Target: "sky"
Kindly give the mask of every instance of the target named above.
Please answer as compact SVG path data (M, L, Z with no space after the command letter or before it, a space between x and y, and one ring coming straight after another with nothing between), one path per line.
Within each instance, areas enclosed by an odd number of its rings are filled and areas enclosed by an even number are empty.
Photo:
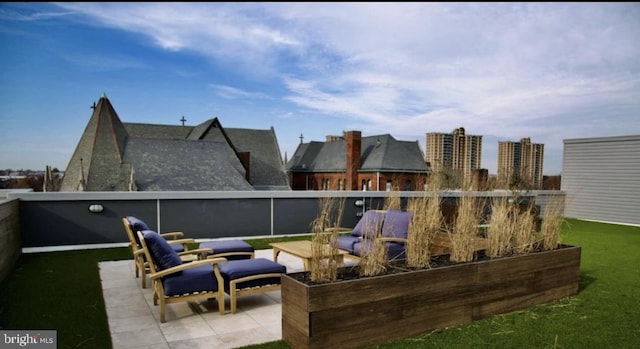
M300 142L325 141L326 135L340 135L347 130L360 130L363 137L388 134L401 141L417 141L424 153L426 132L449 133L462 126L468 135L482 135L482 168L496 174L498 141L517 141L528 136L532 143L544 144L544 175L557 175L562 173L563 140L567 139L640 135L640 3L438 3L434 2L384 3L152 3L37 3L3 2L0 8L0 169L44 170L47 165L64 171L93 111L89 107L105 93L123 122L180 125L182 116L192 127L216 116L225 128L274 129L282 155L291 158Z

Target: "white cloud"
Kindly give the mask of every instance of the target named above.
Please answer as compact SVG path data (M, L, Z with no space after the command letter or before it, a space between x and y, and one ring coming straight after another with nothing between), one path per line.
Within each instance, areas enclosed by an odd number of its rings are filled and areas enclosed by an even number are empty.
M214 84L209 84L209 87L213 89L216 95L222 98L227 99L264 99L269 96L261 92L251 92L229 86Z
M60 3L59 7L82 14L87 23L97 21L104 25L140 34L164 49L189 51L232 64L246 75L265 75L280 82L287 92L284 99L306 109L343 118L345 123L366 121L363 131L404 134L413 139L422 139L425 132L451 130L462 125L470 134L487 134L503 139L530 137L537 143L553 142L553 148L564 138L623 132L639 133L638 114L640 107L640 19L640 3L254 3ZM255 93L225 86L213 87L226 98L254 98ZM615 117L617 122L613 126L602 119Z

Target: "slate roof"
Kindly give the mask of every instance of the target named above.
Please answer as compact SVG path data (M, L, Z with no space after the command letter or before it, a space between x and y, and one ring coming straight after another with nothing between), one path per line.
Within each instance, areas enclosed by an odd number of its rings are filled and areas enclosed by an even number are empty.
M288 180L277 141L274 129L265 130L251 129L227 128L224 129L238 152L250 152L250 181L254 188L260 190L291 190Z
M206 191L237 190L253 190L252 186L246 181L244 171L240 172L237 169L242 167L237 157L230 153L227 143L210 141L178 140L131 138L127 143L127 147L124 158L125 163L134 164L135 181L139 191ZM233 164L234 160L238 164Z
M374 136L362 137L361 142L361 165L358 172L394 172L417 173L427 173L428 169L418 142L400 141L388 134ZM300 172L341 172L346 171L346 140L337 140L339 141L301 143L286 166L287 171Z
M233 137L229 137L217 118L210 119L196 126L181 126L133 123L123 123L104 94L98 102L68 166L61 184L61 191L123 191L134 190L157 191L201 191L270 189L291 190L285 173L274 130L229 129ZM245 178L245 171L237 152L250 152L250 183Z

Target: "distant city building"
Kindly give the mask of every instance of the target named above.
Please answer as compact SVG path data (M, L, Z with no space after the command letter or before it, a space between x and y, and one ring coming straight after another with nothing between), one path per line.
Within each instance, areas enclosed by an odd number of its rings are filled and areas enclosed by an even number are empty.
M543 168L544 144L531 143L530 138L522 138L519 142L503 141L498 141L498 167L497 172L498 182L504 186L517 186L529 189L538 189L542 188Z
M428 168L424 160L423 155L417 142L399 141L388 134L374 136L362 137L360 131L345 131L342 136L326 136L326 142L313 141L305 144L301 141L292 157L286 165L292 189L297 190L363 190L380 191L397 190L404 191L423 190L428 172Z
M481 168L481 158L482 136L478 135L466 135L463 127L453 129L453 133L427 133L426 138L425 159L435 173L436 172L449 169L459 173L465 180L470 179L474 171Z
M93 107L93 112L67 167L59 191L210 191L233 190L290 190L281 155L273 128L267 130L223 128L217 118L208 120L196 126L185 126L183 116L181 125L170 125L127 123L121 121L107 97L103 95Z

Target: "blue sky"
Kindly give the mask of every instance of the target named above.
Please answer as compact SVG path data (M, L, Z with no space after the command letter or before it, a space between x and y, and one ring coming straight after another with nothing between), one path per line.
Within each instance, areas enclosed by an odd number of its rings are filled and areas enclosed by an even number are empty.
M274 128L282 154L291 157L303 134L305 142L325 140L325 135L339 135L344 130L361 130L363 137L388 133L400 140L418 141L424 152L426 132L448 132L463 126L468 134L483 135L482 166L495 175L498 141L517 141L524 137L545 145L544 175L561 174L563 139L640 135L640 3L88 3L0 3L0 168L43 170L47 164L64 170L91 115L90 105L105 92L123 122L177 124L183 115L192 126L217 116L224 127L265 129Z

